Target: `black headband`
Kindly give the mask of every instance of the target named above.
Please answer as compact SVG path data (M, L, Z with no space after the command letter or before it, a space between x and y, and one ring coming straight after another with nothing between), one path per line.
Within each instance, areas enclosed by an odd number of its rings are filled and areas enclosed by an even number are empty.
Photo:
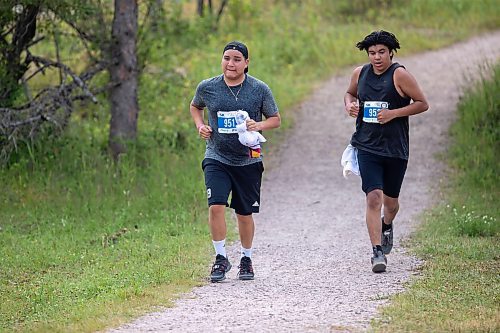
M245 59L248 59L248 50L245 44L242 43L237 41L235 41L228 43L224 48L224 49L223 53L228 50L232 49L241 52Z

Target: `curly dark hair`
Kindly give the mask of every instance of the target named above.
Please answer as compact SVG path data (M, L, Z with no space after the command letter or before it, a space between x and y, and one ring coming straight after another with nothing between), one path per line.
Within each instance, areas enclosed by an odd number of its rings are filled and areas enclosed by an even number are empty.
M388 47L389 51L397 52L400 47L399 41L393 33L382 30L378 30L380 31L375 31L366 36L363 40L357 43L356 46L359 50L366 50L368 53L368 48L374 45L380 44L384 45Z

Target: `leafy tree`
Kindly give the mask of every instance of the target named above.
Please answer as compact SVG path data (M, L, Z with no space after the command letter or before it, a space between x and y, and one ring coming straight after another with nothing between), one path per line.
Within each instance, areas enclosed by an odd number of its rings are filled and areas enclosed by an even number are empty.
M2 3L0 9L0 27L1 31L0 40L1 49L0 70L0 80L2 84L0 87L0 106L11 106L23 87L18 83L28 68L29 64L32 60L28 51L23 60L21 56L34 42L37 21L36 20L40 8L39 4L18 5L8 8L7 3ZM10 42L5 38L10 34Z
M125 151L124 141L135 140L138 110L137 95L137 79L138 73L136 51L138 4L136 0L115 0L113 6L100 0L51 0L45 1L37 0L15 1L9 0L0 2L0 80L2 84L0 88L0 160L5 161L17 146L19 141L32 142L47 128L50 133L64 128L74 109L74 102L85 100L97 101L96 94L107 92L111 103L110 149L114 157ZM80 56L85 60L72 67L60 59L61 37L71 43L83 45ZM52 82L33 96L27 81L54 69L59 72L59 83ZM55 51L54 57L44 57L36 54L33 50L35 44L39 43L45 46L52 44ZM109 72L109 83L89 89L91 79L104 70ZM154 5L162 5L162 1L150 0L145 3L148 9ZM83 65L85 69L77 71L75 68ZM160 20L158 13L154 18Z
M98 73L108 67L104 58L92 58L84 70L77 74L72 68L60 60L57 33L62 27L63 23L67 23L70 27L81 18L89 16L96 9L83 2L65 1L33 1L3 1L0 5L0 77L2 84L0 91L0 161L6 161L19 142L33 142L39 134L45 131L53 132L64 128L73 110L73 105L75 101L88 99L97 102L95 95L88 87L88 82ZM32 96L28 83L31 79L54 69L59 71L59 83L54 83L38 91ZM55 59L41 56L35 53L34 46L39 43L47 45L53 42L57 55ZM81 31L77 30L78 35L82 36Z

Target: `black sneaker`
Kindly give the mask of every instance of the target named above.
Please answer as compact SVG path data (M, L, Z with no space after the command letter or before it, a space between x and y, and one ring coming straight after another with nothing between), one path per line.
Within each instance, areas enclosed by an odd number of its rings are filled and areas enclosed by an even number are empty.
M213 264L211 272L211 277L210 275L211 282L219 282L225 280L225 274L230 271L231 267L232 267L228 259L222 255L218 254L216 257L215 263Z
M372 267L372 271L375 273L380 273L385 271L386 269L387 264L387 260L383 252L379 250L374 249L373 253L374 253L373 257L371 259Z
M393 245L393 225L391 222L391 228L384 231L382 231L381 240L381 244L383 252L386 255L390 253L392 249ZM384 223L384 217L382 217L382 223Z
M253 280L254 278L254 272L253 270L251 258L245 256L243 257L242 257L240 262L238 276L240 280Z

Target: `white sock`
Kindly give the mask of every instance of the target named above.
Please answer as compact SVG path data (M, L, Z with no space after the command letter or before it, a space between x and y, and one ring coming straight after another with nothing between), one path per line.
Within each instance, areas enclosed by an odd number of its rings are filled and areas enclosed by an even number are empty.
M216 255L220 254L227 258L225 246L225 239L218 241L213 241L212 240Z
M241 247L241 257L245 257L244 256L251 258L252 252L252 248L248 249L247 249L243 247Z

